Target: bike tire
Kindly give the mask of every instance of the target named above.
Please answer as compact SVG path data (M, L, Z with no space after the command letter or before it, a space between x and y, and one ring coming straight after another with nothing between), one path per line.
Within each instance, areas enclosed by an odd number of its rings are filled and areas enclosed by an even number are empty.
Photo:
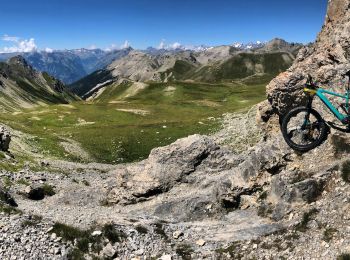
M283 117L281 127L281 131L284 139L289 146L294 150L301 152L307 152L316 148L326 140L328 135L328 128L326 123L322 117L317 111L313 109L309 109L305 107L298 107L291 110ZM289 136L287 127L289 122L291 118L302 112L308 112L316 118L318 123L319 123L320 129L320 133L318 138L313 142L309 144L301 145L294 143Z

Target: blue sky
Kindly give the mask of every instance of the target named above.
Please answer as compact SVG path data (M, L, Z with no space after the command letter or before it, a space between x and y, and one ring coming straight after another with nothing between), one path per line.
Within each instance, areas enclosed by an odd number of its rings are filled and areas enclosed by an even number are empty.
M296 0L290 1L274 0L167 0L18 0L16 1L1 1L0 8L0 51L12 51L20 48L26 50L33 48L67 49L96 46L102 48L121 46L127 41L135 48L145 48L149 46L158 46L163 39L169 45L177 42L186 45L211 45L230 44L234 42L266 41L278 37L294 42L312 42L320 30L326 13L327 0Z

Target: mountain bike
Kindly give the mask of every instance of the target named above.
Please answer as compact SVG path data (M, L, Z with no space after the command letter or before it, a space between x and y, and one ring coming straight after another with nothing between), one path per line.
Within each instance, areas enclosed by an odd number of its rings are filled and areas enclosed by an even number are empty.
M334 93L334 92L318 87L313 81L312 77L308 75L306 84L303 91L308 95L308 100L306 106L297 107L286 113L283 117L281 125L281 130L284 138L288 145L293 149L300 152L306 152L315 148L327 139L329 128L327 123L317 111L311 107L315 97L317 96L323 103L341 123L347 127L347 131L350 131L350 106L349 102L350 94L350 71L343 75L349 77L349 79L345 94ZM336 108L332 102L328 99L326 95L334 96L340 98L345 101Z

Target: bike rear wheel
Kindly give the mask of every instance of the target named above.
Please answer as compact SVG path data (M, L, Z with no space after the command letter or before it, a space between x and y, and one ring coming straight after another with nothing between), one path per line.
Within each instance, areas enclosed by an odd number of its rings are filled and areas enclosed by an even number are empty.
M313 109L309 109L305 107L298 107L288 112L284 117L282 121L281 130L284 138L288 145L293 149L297 151L304 152L310 151L320 145L327 137L328 132L326 123L318 112Z

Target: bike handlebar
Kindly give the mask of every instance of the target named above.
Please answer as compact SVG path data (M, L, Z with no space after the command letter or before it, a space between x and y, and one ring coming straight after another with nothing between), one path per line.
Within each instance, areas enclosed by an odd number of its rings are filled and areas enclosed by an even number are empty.
M312 85L313 84L313 80L311 75L309 74L308 73L307 78L306 84L308 84Z

